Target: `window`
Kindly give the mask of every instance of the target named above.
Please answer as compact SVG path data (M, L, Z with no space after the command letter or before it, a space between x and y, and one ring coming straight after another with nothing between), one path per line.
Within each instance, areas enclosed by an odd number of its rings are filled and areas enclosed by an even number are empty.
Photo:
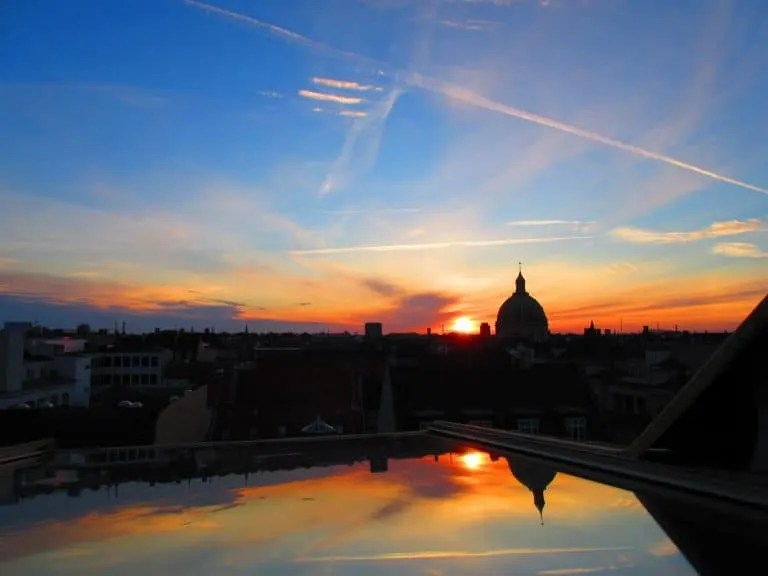
M146 385L149 383L149 379L147 374L142 374L141 377L141 383L142 385Z
M158 367L159 363L159 359L158 356L151 356L151 366L154 367Z
M123 374L122 377L122 383L123 385L127 385L130 384L130 375L128 374Z
M539 420L535 418L523 418L517 420L517 431L522 433L535 434L539 433Z
M112 366L112 357L110 356L105 356L100 359L100 365L103 367L108 368Z
M149 367L149 357L145 355L141 357L141 366L144 367Z
M132 366L137 367L140 365L140 357L136 355L135 355L133 356L132 357Z
M149 381L150 385L156 385L157 383L157 375L155 374L150 374L149 377Z
M128 355L122 357L122 365L125 369L126 368L130 367L130 356L126 356Z
M114 356L113 361L114 366L117 367L121 367L122 365L122 360L120 356Z
M131 377L131 384L136 385L138 385L140 381L139 379L139 375L137 374L132 374Z
M586 418L582 417L567 417L565 420L565 426L567 435L572 439L577 440L586 440L587 436Z

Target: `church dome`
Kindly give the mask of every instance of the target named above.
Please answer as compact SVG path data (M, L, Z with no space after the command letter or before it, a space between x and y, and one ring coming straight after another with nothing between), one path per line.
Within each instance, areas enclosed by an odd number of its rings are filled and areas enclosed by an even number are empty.
M521 338L534 341L544 340L549 335L547 318L544 310L540 303L526 291L525 279L520 271L516 281L516 292L506 300L499 309L496 322L496 335L502 338Z

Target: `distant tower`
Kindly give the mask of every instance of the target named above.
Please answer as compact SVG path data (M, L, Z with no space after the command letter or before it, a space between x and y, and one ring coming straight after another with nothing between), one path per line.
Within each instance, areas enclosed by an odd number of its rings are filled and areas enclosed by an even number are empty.
M382 323L378 322L369 322L364 324L364 333L366 338L371 339L380 339L383 335L383 327Z
M484 322L480 324L480 336L485 338L486 337L490 337L491 333L491 328L489 323L485 322Z

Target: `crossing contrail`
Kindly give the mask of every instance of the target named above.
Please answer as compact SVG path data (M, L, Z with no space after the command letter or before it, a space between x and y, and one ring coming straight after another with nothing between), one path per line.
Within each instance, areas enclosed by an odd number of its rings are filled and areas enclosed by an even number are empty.
M407 72L397 71L406 84L484 109L530 122L579 137L641 157L659 162L707 177L711 179L768 195L768 189L720 174L714 171L588 130L497 102L463 87L452 84L415 72ZM196 0L185 0L186 3L217 14L245 22L286 40L304 45L311 48L386 69L391 67L373 58L335 48L292 31L243 14L224 9Z
M683 169L723 182L765 194L768 194L768 189L762 188L671 157L630 144L619 141L603 135L549 118L509 106L489 99L468 89L447 83L416 73L411 73L405 80L410 84L485 109L521 119L580 137L639 156L658 161Z

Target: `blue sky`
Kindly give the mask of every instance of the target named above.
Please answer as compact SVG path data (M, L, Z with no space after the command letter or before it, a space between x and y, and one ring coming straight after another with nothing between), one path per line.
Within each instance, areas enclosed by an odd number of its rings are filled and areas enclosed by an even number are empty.
M82 319L106 326L125 319L136 329L192 323L220 326L358 328L364 320L381 319L389 329L424 329L462 317L492 322L498 305L512 290L518 261L524 261L529 289L546 307L553 330L577 330L592 319L606 327L679 324L691 328L732 328L765 292L768 267L768 169L765 165L768 79L761 72L768 57L768 8L762 2L585 0L360 0L222 0L212 3L177 0L87 1L21 0L3 3L0 42L0 278L0 318L74 324Z

